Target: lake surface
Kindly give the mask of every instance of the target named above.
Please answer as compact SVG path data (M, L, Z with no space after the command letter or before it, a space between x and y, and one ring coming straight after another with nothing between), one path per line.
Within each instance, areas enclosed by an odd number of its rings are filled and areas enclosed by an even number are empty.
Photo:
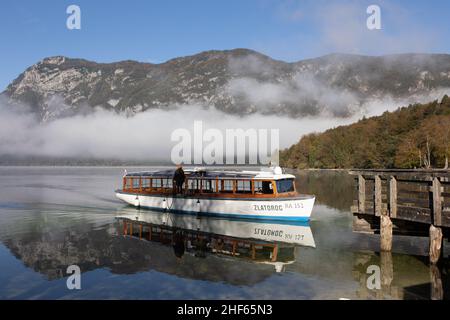
M351 207L354 189L352 177L343 172L315 171L298 173L298 187L302 192L316 194L317 200L309 225L290 225L236 221L212 218L174 215L132 208L115 199L114 190L119 187L124 168L112 167L0 167L0 299L341 299L430 299L431 285L427 254L427 239L396 237L394 243L394 254L380 254L378 236L352 233ZM81 271L81 290L68 290L66 283L69 275L66 268L71 265L78 265ZM367 283L372 273L367 271L370 266L381 267L381 288L368 288ZM445 298L449 296L448 263L446 259L440 272ZM236 253L232 255L230 246L237 244ZM185 244L181 251L177 246L180 241ZM276 257L272 251L275 246L279 249ZM128 224L132 220L135 224L131 230ZM144 168L126 168L130 171Z

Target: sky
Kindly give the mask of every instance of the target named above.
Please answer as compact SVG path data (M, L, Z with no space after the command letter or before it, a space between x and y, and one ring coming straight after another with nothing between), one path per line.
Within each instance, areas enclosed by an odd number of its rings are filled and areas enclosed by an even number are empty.
M450 9L450 0L423 1L419 0L358 0L310 0L145 0L110 1L102 0L43 0L37 1L3 0L0 5L0 91L4 90L9 83L28 67L48 56L62 55L75 58L82 58L99 62L110 62L124 60L135 60L145 62L160 63L176 57L194 54L205 50L218 49L248 48L261 52L279 60L296 61L336 52L375 55L411 52L440 53L450 53L450 20L448 16ZM81 8L81 30L70 30L66 27L67 7L73 4ZM369 15L366 11L368 6L375 4L381 8L381 30L369 30L365 24Z

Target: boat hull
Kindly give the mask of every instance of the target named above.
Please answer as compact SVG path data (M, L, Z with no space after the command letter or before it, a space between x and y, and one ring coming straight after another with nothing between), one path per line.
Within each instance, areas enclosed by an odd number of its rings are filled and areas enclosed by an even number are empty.
M123 201L133 206L151 209L199 215L226 217L244 219L256 219L286 221L308 221L311 215L315 199L315 196L300 196L292 198L272 198L268 199L240 198L203 198L184 196L146 195L116 191L116 196Z

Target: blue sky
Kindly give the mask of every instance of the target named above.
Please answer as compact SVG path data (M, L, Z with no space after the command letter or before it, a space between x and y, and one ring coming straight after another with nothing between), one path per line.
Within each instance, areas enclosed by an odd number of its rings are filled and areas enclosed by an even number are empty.
M60 55L83 58L100 62L109 62L129 59L157 63L176 57L213 49L228 49L242 47L256 50L281 60L294 61L335 52L342 52L375 55L409 52L450 53L450 0L423 1L419 0L400 1L354 0L327 1L323 0L177 0L129 0L125 1L87 0L43 0L37 1L5 0L0 3L0 36L2 43L0 51L0 91L29 66L48 56ZM382 29L369 31L366 26L366 7L371 4L378 4L381 9ZM71 3L81 7L81 30L67 30L66 25L66 9Z

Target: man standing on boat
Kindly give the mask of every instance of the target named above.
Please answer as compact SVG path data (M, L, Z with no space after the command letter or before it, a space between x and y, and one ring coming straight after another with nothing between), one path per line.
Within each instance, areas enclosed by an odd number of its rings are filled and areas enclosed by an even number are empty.
M185 174L183 169L181 165L177 165L177 168L175 172L173 177L173 181L174 189L176 194L180 193L181 195L183 192L183 185L185 181Z

